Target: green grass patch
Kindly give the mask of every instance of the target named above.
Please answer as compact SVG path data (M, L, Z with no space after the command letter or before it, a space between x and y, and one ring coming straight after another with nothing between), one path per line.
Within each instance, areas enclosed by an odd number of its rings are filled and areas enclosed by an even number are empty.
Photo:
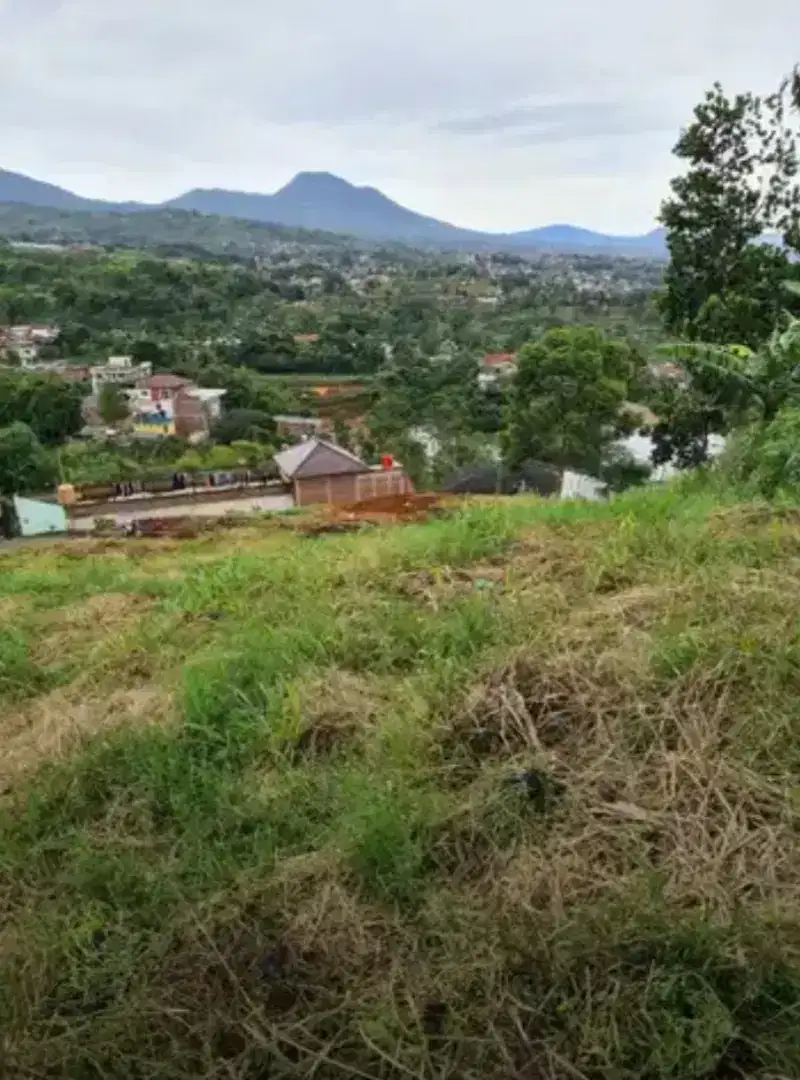
M153 1080L371 1077L461 1080L519 1075L596 1080L770 1079L800 1075L800 749L799 663L800 528L779 509L666 488L592 506L519 499L468 503L445 520L315 539L251 525L213 542L22 550L3 557L0 592L15 617L0 633L0 733L13 760L20 739L47 722L39 759L32 741L24 770L10 773L0 820L0 1025L5 1076ZM171 700L163 715L96 724L97 703L123 688ZM69 703L72 735L53 738L53 693Z

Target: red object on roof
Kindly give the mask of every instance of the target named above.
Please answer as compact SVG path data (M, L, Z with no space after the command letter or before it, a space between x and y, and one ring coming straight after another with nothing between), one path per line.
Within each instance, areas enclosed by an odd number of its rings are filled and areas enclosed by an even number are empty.
M511 364L516 365L516 353L499 353L497 354L488 354L481 359L481 366L486 367L499 367Z
M381 456L381 465L384 470L389 471L393 469L395 465L393 455L389 454L385 454Z

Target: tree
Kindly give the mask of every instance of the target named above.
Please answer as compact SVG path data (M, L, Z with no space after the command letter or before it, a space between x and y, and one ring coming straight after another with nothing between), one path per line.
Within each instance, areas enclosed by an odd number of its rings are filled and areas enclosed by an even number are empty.
M130 416L130 410L126 396L122 388L112 383L108 382L101 387L98 397L98 410L104 422L110 427L116 427Z
M616 440L633 429L633 423L623 408L629 390L641 366L641 360L627 342L610 338L591 326L548 330L539 341L526 345L518 355L518 369L510 390L502 441L506 463L512 470L528 460L537 460L563 468L575 468L598 475Z
M375 439L389 448L413 429L421 429L430 437L441 443L475 431L479 426L482 399L478 386L476 361L470 354L453 348L444 349L437 355L427 355L415 344L403 340L395 347L391 361L380 371L373 384L373 403L368 418L368 425Z
M3 371L0 375L0 426L5 426L18 422L28 425L42 443L53 445L62 442L79 431L83 423L81 412L83 392L79 386L65 382L59 376L25 372Z
M659 420L653 431L655 445L654 460L656 464L672 460L684 468L698 465L707 460L710 434L724 435L733 429L751 424L767 426L785 409L800 406L800 320L784 313L782 322L755 353L746 347L690 344L669 347L669 352L685 369L688 378L684 385L665 384L657 393L651 405ZM790 282L790 292L795 295L798 285Z
M238 465L250 468L255 468L269 464L275 452L272 446L261 443L244 440L235 440L230 445L231 449L236 452Z
M276 424L270 414L255 409L232 409L223 415L212 427L211 436L214 441L223 444L243 441L252 442L273 442L276 435Z
M29 491L39 491L51 486L56 481L56 469L53 461L42 446L32 429L24 423L17 422L0 429L0 494L9 495Z
M779 234L787 248L800 252L800 186L798 182L798 132L792 124L794 110L800 109L800 74L796 70L791 78L784 81L776 94L762 98L747 92L730 99L717 83L696 108L693 121L681 134L673 153L689 167L671 182L672 196L662 204L661 219L667 230L667 243L671 256L660 306L668 330L693 340L740 342L755 347L770 334L781 308L780 283L791 275L787 251L762 243L766 233Z
M240 464L239 454L232 446L224 445L215 445L207 449L203 456L204 468L211 470L229 470L237 468Z

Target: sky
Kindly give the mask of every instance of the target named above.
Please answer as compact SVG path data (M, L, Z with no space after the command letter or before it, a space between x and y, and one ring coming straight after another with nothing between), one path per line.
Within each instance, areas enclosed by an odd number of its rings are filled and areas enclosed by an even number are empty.
M800 5L797 0L674 0L556 0L247 0L0 0L0 165L98 199L161 201L198 186L273 192L300 170L322 170L377 187L406 206L464 227L503 232L563 221L618 234L650 230L676 166L670 150L699 97L717 79L729 90L771 91L800 58Z

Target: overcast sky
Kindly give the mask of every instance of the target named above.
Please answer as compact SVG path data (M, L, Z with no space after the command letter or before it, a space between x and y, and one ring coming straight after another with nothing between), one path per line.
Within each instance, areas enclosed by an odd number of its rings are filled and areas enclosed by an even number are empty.
M0 166L67 186L80 194L113 199L162 200L199 185L272 192L301 170L326 170L374 186L414 209L466 226L501 231L564 221L617 233L650 229L674 165L669 154L678 130L703 90L717 78L728 88L770 91L800 57L800 0L538 0L149 0L0 0Z

